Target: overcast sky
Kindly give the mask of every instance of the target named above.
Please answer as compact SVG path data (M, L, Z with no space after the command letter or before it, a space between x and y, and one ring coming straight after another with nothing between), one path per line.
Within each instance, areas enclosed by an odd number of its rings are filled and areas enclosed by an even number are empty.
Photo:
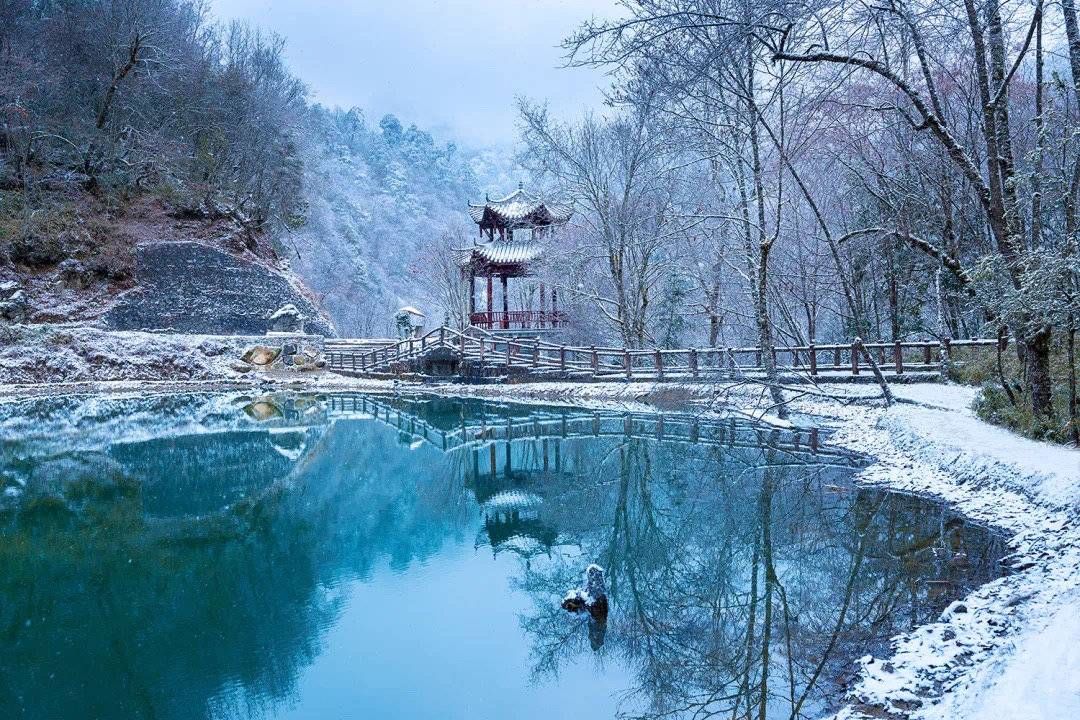
M600 106L605 79L599 70L561 68L564 61L559 42L591 16L609 17L615 14L615 0L211 0L216 16L221 19L240 18L286 37L289 64L308 85L316 101L329 105L360 106L373 122L390 111L407 124L413 122L443 138L474 146L507 145L516 138L515 96L549 100L553 113L563 116L578 115L586 108Z

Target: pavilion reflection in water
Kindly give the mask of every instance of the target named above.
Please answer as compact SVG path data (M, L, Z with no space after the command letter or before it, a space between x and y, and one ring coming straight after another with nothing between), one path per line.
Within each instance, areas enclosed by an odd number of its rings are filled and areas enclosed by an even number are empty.
M464 470L464 486L472 492L484 516L484 529L476 544L490 543L494 555L506 550L528 557L549 552L559 539L558 527L544 511L547 497L553 487L563 487L565 482L593 481L591 463L564 462L565 446L580 440L632 440L717 448L746 455L744 464L763 465L774 460L766 458L764 451L771 450L798 464L824 463L853 468L858 462L854 455L821 445L818 429L771 428L736 417L704 418L684 413L650 413L532 406L408 395L380 396L333 395L327 398L328 418L371 418L398 429L403 444L430 444L455 457Z

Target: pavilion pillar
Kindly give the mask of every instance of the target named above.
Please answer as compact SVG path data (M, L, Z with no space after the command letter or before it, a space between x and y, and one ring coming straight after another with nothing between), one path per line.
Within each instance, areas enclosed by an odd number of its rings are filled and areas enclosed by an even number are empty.
M544 326L544 314L546 310L546 292L544 283L540 281L539 288L539 322L538 327L543 328Z
M471 321L471 316L476 312L475 291L475 270L470 269L469 278L469 305L470 323Z
M492 319L493 307L493 276L489 274L487 277L487 313L488 315L487 320L490 326Z
M502 292L502 300L503 318L502 327L507 330L510 326L509 322L508 283L508 277L505 273L501 278Z

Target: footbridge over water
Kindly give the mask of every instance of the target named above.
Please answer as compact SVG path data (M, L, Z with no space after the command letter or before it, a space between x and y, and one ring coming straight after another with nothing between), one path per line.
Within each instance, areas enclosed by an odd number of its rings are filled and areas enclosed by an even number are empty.
M764 353L760 347L726 347L670 349L647 349L562 345L535 338L519 338L472 328L464 331L444 326L419 337L373 346L371 341L342 339L327 340L325 347L327 366L331 371L355 376L416 378L453 377L470 379L505 378L528 380L556 379L585 381L604 380L717 380L764 375ZM998 348L998 339L938 340L921 341L779 346L770 350L777 367L786 378L799 377L824 380L869 377L872 369L892 378L910 377L937 378L943 361L961 363Z

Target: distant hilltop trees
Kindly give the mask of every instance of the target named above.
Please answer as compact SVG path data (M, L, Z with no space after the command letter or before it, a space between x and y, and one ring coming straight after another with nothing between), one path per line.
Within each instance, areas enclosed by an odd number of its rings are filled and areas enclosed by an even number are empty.
M10 0L0 3L0 280L45 270L59 278L59 265L73 259L88 269L77 292L100 292L80 307L99 307L134 281L134 243L164 239L196 239L278 263L284 256L343 326L355 332L386 332L394 307L426 301L419 272L432 245L466 203L481 192L472 164L476 159L389 114L373 123L359 109L330 109L309 103L306 86L285 66L283 39L237 22L214 24L203 3L190 0ZM47 299L30 284L31 302L39 306Z
M302 199L302 166L297 134L306 108L306 87L286 69L282 56L283 41L238 23L212 26L202 4L185 0L103 0L44 3L16 0L0 4L0 190L24 192L18 202L36 202L39 191L77 185L97 193L120 193L151 188L167 195L176 207L192 215L227 215L253 228L290 217Z

